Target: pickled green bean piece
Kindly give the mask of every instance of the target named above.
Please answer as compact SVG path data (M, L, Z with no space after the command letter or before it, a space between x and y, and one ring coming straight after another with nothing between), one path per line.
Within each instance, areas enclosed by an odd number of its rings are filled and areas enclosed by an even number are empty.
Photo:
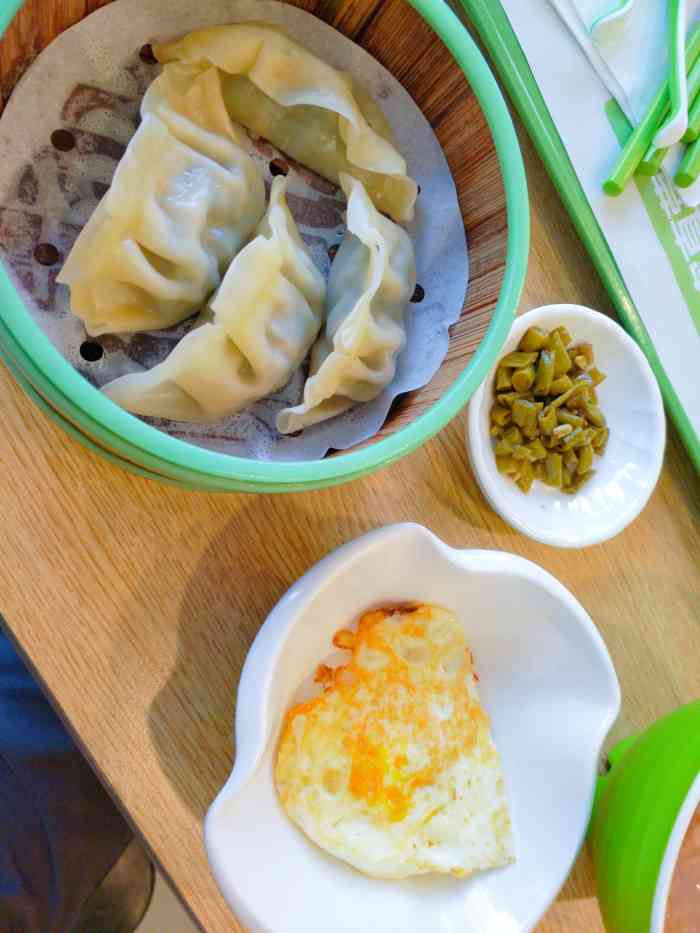
M596 386L603 382L606 378L606 374L601 371L596 367L593 367L588 370L588 375L591 377L593 386Z
M586 359L588 366L592 365L594 361L594 354L592 345L589 343L581 343L575 348L580 356L581 355Z
M536 438L539 434L539 429L536 423L532 424L527 424L523 426L522 430L524 437L530 440Z
M562 455L550 452L545 461L545 482L549 485L553 487L561 488L562 482Z
M522 434L519 428L515 425L512 425L506 429L502 437L512 445L521 444L523 440Z
M509 409L495 404L491 409L490 416L491 422L502 427L503 427L509 424L512 418L512 414Z
M496 459L497 468L500 473L507 475L512 475L518 472L518 465L511 456L497 456Z
M584 431L580 428L572 428L564 439L560 446L562 452L581 446L584 442ZM560 425L561 429L566 425ZM572 426L566 426L570 428Z
M551 401L550 406L555 409L559 408L563 405L568 403L569 399L572 397L574 392L580 391L581 386L575 386L575 385Z
M580 475L587 473L588 471L592 469L593 455L593 449L590 445L586 445L580 448L579 455L578 464L576 472Z
M609 429L607 427L597 430L591 444L600 456L604 453L609 437Z
M588 403L585 407L585 413L587 418L590 423L597 428L602 428L606 426L606 420L599 407L594 404Z
M572 367L572 362L562 341L560 333L556 330L550 333L548 340L548 348L554 353L554 375L557 377L569 371Z
M541 460L537 461L533 464L533 470L534 478L540 481L544 481L546 473L545 472L545 462Z
M571 343L573 338L567 328L563 325L560 325L554 329L553 333L555 331L560 335L562 343L566 348Z
M536 425L537 413L543 409L543 403L539 403L533 402L524 398L519 398L514 402L512 411L513 421L521 428L527 425Z
M552 352L544 349L540 354L534 390L534 396L546 396L550 394L554 373L554 357Z
M578 369L583 371L587 370L588 364L587 358L580 354L573 357L573 363Z
M586 482L588 482L595 474L595 470L590 470L584 474L576 476L571 484L571 485L564 490L568 494L574 494L578 492Z
M573 449L566 452L563 457L564 468L570 473L572 474L577 471L579 463L578 458L574 450Z
M546 333L538 327L530 327L522 338L518 346L518 350L527 352L538 351L544 347L547 337Z
M547 454L547 451L539 437L537 437L527 444L527 449L531 451L533 460L540 460L545 458Z
M530 365L521 369L515 370L512 376L512 382L513 388L520 393L526 393L532 386L535 380L535 371L534 366Z
M565 374L552 381L550 388L550 395L557 396L567 391L573 387L573 382L571 378Z
M557 410L556 415L559 424L568 424L574 427L585 427L585 420L582 415L578 415L566 409L560 409Z
M530 450L528 446L519 445L513 447L512 455L515 460L533 462L535 458L532 451Z
M509 371L503 367L499 367L497 371L496 386L496 391L500 392L510 388L512 384Z
M574 431L574 429L572 425L564 423L565 424L559 424L552 432L552 438L557 442L562 441Z
M520 369L533 364L536 362L538 354L535 352L528 353L524 352L515 351L508 354L501 359L499 366L509 368Z
M503 429L499 425L491 425L489 433L492 438L499 438Z
M512 408L515 401L526 396L524 393L509 392L511 393L505 393L498 395L497 402L501 405L505 405Z
M534 472L531 463L525 461L522 464L518 478L516 481L518 486L522 492L527 493L529 492L534 481Z
M549 405L538 414L538 425L542 434L550 436L557 424L557 411Z
M497 442L494 449L496 456L508 456L512 454L513 450L513 445L509 441L504 438L500 438Z

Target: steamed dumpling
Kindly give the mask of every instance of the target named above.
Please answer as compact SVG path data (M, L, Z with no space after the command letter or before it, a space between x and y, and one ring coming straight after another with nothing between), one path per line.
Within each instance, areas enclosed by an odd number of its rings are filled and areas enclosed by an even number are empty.
M328 288L328 316L324 332L312 350L310 374L306 382L301 404L281 411L277 419L277 429L282 433L292 433L347 411L354 403L373 400L394 378L397 357L405 343L404 310L416 286L415 256L412 244L407 232L379 213L372 204L361 182L343 174L341 183L348 199L347 231L332 265Z
M179 40L154 47L155 54L161 62L179 61L203 67L210 63L221 69L224 100L231 117L317 173L338 184L341 172L351 174L362 181L377 207L397 220L412 220L418 185L406 173L406 162L394 146L386 118L368 94L355 85L349 76L334 69L272 26L256 23L241 23L196 31Z
M90 336L166 328L180 322L197 310L218 286L232 258L250 238L264 211L264 182L254 162L241 146L243 129L234 127L223 105L219 73L213 68L186 73L181 66L174 66L156 80L144 101L142 122L118 166L112 184L75 243L57 280L71 288L71 310L82 319Z
M195 422L213 422L234 413L284 386L307 354L320 329L326 285L302 241L285 199L287 179L279 175L273 182L269 207L258 229L257 236L235 258L210 306L202 315L203 322L182 339L165 361L148 372L126 375L105 386L103 391L120 406L140 415Z

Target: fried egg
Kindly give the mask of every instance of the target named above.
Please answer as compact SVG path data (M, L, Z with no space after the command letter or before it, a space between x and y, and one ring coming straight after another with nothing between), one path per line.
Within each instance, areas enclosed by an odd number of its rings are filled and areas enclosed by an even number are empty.
M428 873L442 873L462 877L479 870L501 866L514 860L514 847L501 761L491 736L489 720L479 701L476 683L478 679L462 627L450 612L431 605L368 612L359 621L356 631L338 631L333 645L351 652L349 663L334 669L321 665L315 678L324 686L322 694L291 709L286 716L276 760L275 780L279 798L288 816L323 850L376 878L396 879Z

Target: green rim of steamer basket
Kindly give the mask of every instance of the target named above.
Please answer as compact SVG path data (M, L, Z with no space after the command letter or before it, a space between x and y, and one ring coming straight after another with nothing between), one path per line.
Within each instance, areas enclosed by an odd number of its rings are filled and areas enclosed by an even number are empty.
M502 347L512 323L525 278L529 243L529 209L525 171L515 130L501 92L481 52L455 14L440 0L410 0L412 5L444 43L463 72L482 109L493 138L505 190L508 227L506 267L498 302L484 337L468 365L438 402L408 425L387 438L361 450L321 460L301 462L263 462L210 451L173 438L124 411L95 389L63 358L27 312L3 267L0 271L0 335L6 350L29 382L66 415L81 434L88 434L98 449L108 448L117 459L145 467L147 471L173 478L193 488L267 492L311 489L346 482L385 466L416 449L445 426L459 412L485 376ZM0 29L4 29L21 5L21 0L0 0Z
M700 772L700 701L682 707L658 721L638 737L625 740L609 752L610 772L599 780L589 837L597 881L597 892L606 929L610 933L650 933L659 872L679 813Z
M459 0L481 38L573 222L626 329L642 348L656 376L668 410L696 468L700 472L700 440L663 366L652 341L620 273L617 264L578 178L515 33L499 0Z

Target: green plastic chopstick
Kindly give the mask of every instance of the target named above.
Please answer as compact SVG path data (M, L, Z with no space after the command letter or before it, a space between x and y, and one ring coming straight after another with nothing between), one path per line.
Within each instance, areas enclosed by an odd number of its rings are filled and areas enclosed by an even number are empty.
M658 148L667 148L680 141L688 126L688 89L686 83L686 68L684 38L685 32L685 0L667 0L668 8L668 52L669 62L668 83L670 106L670 113L656 133L654 143Z
M637 170L642 174L647 175L654 175L659 170L664 159L670 147L658 147L654 140L649 147L640 162ZM691 99L695 99L700 92L700 56L693 64L689 72L687 80L688 95ZM688 131L690 128L690 120L689 122ZM700 107L697 112L700 114Z
M700 172L700 139L697 139L688 146L674 178L675 184L679 187L686 188L693 184L697 179Z
M688 143L694 142L700 135L700 94L697 94L691 105L689 110L688 127L682 139L683 142Z
M643 118L634 130L624 147L612 172L603 185L604 192L610 196L619 196L624 190L652 142L658 127L666 115L669 106L668 81L666 80L657 91ZM700 53L700 22L694 28L686 45L686 58L689 65L693 66Z

